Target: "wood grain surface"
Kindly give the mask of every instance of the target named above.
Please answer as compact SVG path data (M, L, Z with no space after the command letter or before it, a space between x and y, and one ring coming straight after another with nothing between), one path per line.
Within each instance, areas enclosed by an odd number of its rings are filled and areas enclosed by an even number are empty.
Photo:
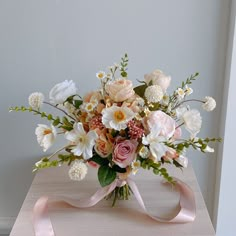
M111 208L112 200L103 200L95 206L87 209L78 209L65 205L59 207L56 202L51 202L49 210L54 229L57 236L86 236L94 235L98 236L102 235L117 236L135 235L176 236L213 236L215 233L211 222L201 193L193 171L192 167L190 166L182 171L168 165L168 171L174 176L184 181L193 189L196 198L197 212L196 220L192 223L178 224L158 223L143 213L134 196L129 200L122 200L118 201L115 207ZM97 169L89 168L88 174L84 180L80 182L74 182L69 179L67 166L41 170L36 175L29 190L15 223L11 232L10 236L34 236L32 221L32 210L35 203L40 196L47 195L51 197L61 195L76 198L91 196L100 187L96 175ZM177 205L179 197L178 193L168 185L162 183L162 179L151 172L146 170L141 170L133 177L139 189L149 212L157 216L166 217L174 215L177 210Z

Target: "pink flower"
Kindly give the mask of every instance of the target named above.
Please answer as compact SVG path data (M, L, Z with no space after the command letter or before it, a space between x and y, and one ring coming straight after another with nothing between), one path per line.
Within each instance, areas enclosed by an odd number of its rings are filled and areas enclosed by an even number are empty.
M146 119L145 119L143 124L145 128L149 131L151 131L153 127L157 125L159 126L161 130L160 134L165 137L169 138L173 136L175 132L175 121L170 116L165 113L161 111L154 111L150 113Z
M94 147L96 152L102 157L106 157L110 154L112 153L112 144L107 140L106 136L102 133L96 141L95 147Z
M131 164L134 159L135 159L136 155L136 149L138 144L137 141L133 140L125 140L121 142L120 142L115 146L113 154L113 162L119 166L119 167L124 168Z
M173 138L176 139L180 139L182 134L182 131L180 127L177 127L179 128L175 128L177 129L175 130Z
M107 93L108 93L111 99L116 102L122 102L128 99L134 95L135 93L133 89L133 86L132 81L125 79L119 79L107 84L105 88Z
M170 76L166 76L162 71L158 70L154 70L152 73L148 74L147 74L144 76L146 83L149 83L151 80L153 85L158 85L162 88L163 92L167 92L166 91L169 86L171 81L171 77Z

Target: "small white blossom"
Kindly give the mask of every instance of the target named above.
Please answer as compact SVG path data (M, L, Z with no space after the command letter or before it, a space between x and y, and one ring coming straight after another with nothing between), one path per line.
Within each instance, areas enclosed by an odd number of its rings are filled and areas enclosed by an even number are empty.
M169 104L169 100L170 100L168 95L165 94L163 97L162 102L163 105L167 106Z
M103 79L106 77L106 73L104 71L100 71L96 73L96 76L97 78L102 80Z
M143 158L145 159L149 157L148 156L150 155L150 153L149 149L145 146L143 146L139 151L139 155Z
M83 103L81 107L81 109L87 112L88 112L88 113L93 111L97 104L98 103L93 102L89 102L87 103Z
M135 160L137 161L134 161L131 163L132 173L135 175L139 169L141 165L141 162L139 160Z
M180 99L183 99L185 95L185 91L181 88L178 88L176 91L177 94Z
M31 94L28 99L29 103L29 104L33 109L37 110L42 106L44 99L44 95L42 93L38 92L35 92Z
M86 165L86 164L81 161L75 161L71 167L68 173L71 180L77 181L81 181L80 180L84 179L87 173L88 169Z
M213 153L214 151L214 149L207 145L205 149L202 150L205 152Z
M186 95L189 95L193 93L193 89L189 87L188 86L187 84L185 87L185 91Z
M204 100L204 102L202 106L203 109L207 111L211 111L215 109L216 105L216 102L214 98L207 96L206 96Z
M201 128L202 123L202 119L200 114L198 110L192 109L194 110L189 110L185 112L182 116L182 119L184 123L186 129L190 132L192 137L195 137L198 132L199 134L199 132Z
M144 96L145 96L148 101L148 102L155 103L156 103L162 100L164 93L163 95L163 91L162 88L158 85L153 85L151 86L150 86L146 88Z
M50 128L49 126L42 124L38 124L38 126L35 131L36 137L37 135L37 140L40 146L44 148L43 149L44 152L48 150L49 147L51 147L54 141L57 134L56 129L52 124Z

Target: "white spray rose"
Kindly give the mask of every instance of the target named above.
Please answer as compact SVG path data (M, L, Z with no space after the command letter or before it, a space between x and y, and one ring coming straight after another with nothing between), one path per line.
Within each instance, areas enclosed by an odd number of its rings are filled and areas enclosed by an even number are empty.
M50 102L54 104L61 104L69 97L76 94L77 90L77 89L74 82L71 79L70 81L66 80L64 82L56 84L51 90L49 94Z

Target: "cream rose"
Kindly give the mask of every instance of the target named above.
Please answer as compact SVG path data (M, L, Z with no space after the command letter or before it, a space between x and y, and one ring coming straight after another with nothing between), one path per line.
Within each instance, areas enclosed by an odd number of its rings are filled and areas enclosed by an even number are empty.
M122 102L132 97L135 93L133 89L133 86L132 81L125 79L118 79L120 80L116 80L110 83L106 84L105 89L106 91L109 95L112 100L116 102Z
M170 76L166 76L161 70L155 70L149 74L144 75L145 81L149 84L152 80L152 84L155 85L159 85L162 89L164 93L165 93L170 84L171 80L171 77Z
M136 149L138 144L137 141L133 140L126 140L122 141L117 144L116 145L114 149L112 161L120 167L123 168L125 168L130 165L135 158L136 156Z

